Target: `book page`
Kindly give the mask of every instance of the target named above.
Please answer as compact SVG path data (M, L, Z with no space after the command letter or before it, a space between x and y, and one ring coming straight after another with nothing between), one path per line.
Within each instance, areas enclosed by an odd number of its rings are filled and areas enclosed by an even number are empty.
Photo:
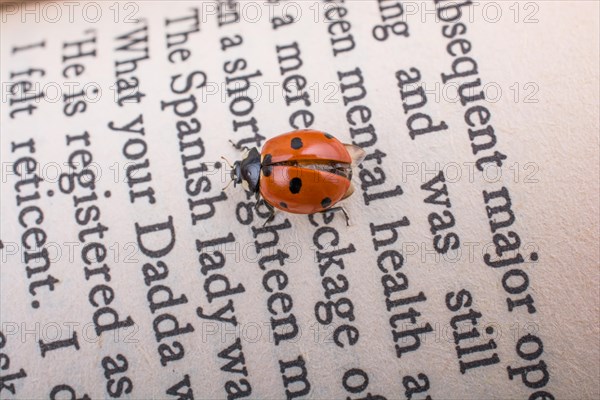
M361 1L228 1L50 2L3 3L1 15L1 139L0 399L295 399L547 399L600 397L599 300L599 24L598 2ZM353 172L354 194L339 203L349 215L332 211L307 215L276 211L273 221L264 200L230 183L233 163L247 154L235 148L258 148L281 133L313 129L362 148L367 156Z

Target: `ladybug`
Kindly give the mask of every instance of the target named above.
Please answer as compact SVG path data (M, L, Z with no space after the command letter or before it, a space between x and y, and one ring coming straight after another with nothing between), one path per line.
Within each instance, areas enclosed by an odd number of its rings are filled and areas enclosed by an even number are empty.
M245 153L243 159L234 163L231 173L231 179L235 185L241 184L246 191L255 195L258 200L261 196L271 212L265 224L273 219L275 209L297 214L311 214L326 211L343 211L348 224L348 215L342 207L333 207L340 201L350 196L354 190L351 180L353 167L359 164L365 157L364 149L351 144L344 144L330 134L315 130L301 130L283 134L272 138L265 143L260 154L257 148L248 149L244 148Z

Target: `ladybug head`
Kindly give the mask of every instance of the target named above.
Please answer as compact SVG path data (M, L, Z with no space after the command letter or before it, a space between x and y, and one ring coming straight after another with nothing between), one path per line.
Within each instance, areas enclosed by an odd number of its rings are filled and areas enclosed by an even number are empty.
M235 186L242 183L241 165L241 161L237 161L233 164L232 169L230 175L231 179Z
M231 173L231 178L234 184L234 185L241 184L245 191L252 193L256 193L259 189L259 182L261 165L260 158L260 154L256 148L252 148L241 161L236 161L233 166Z

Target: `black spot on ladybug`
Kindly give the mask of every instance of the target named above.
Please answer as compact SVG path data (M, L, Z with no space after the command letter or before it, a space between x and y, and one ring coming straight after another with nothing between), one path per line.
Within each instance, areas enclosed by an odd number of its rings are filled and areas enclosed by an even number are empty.
M272 171L272 166L268 165L262 167L262 172L265 177L269 177L271 175Z
M330 198L328 196L321 201L321 206L324 208L328 208L331 204L332 202Z
M288 208L288 205L284 202L280 202L280 203L279 205L283 208Z
M296 177L292 179L291 179L289 187L289 189L292 194L296 194L300 192L302 185L302 181L300 178Z
M328 139L332 139L335 137L333 136L332 135L328 133L324 133L324 136Z
M270 165L272 161L272 157L271 154L266 154L263 159L263 165Z
M291 140L291 147L296 150L302 148L303 144L301 138L297 137L296 137Z

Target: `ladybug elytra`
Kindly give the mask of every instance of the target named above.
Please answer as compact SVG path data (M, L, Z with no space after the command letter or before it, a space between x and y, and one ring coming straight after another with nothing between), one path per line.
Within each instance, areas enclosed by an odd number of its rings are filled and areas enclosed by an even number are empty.
M271 215L265 223L273 219L274 208L288 212L299 214L310 214L334 209L334 205L351 195L354 190L351 180L352 176L352 167L358 164L364 159L365 153L360 147L350 144L344 144L330 134L314 130L301 130L280 135L270 139L265 143L261 152L256 149L245 149L246 154L241 161L236 161L232 167L231 178L234 184L241 184L246 191L256 195L257 199L261 196L271 211Z

